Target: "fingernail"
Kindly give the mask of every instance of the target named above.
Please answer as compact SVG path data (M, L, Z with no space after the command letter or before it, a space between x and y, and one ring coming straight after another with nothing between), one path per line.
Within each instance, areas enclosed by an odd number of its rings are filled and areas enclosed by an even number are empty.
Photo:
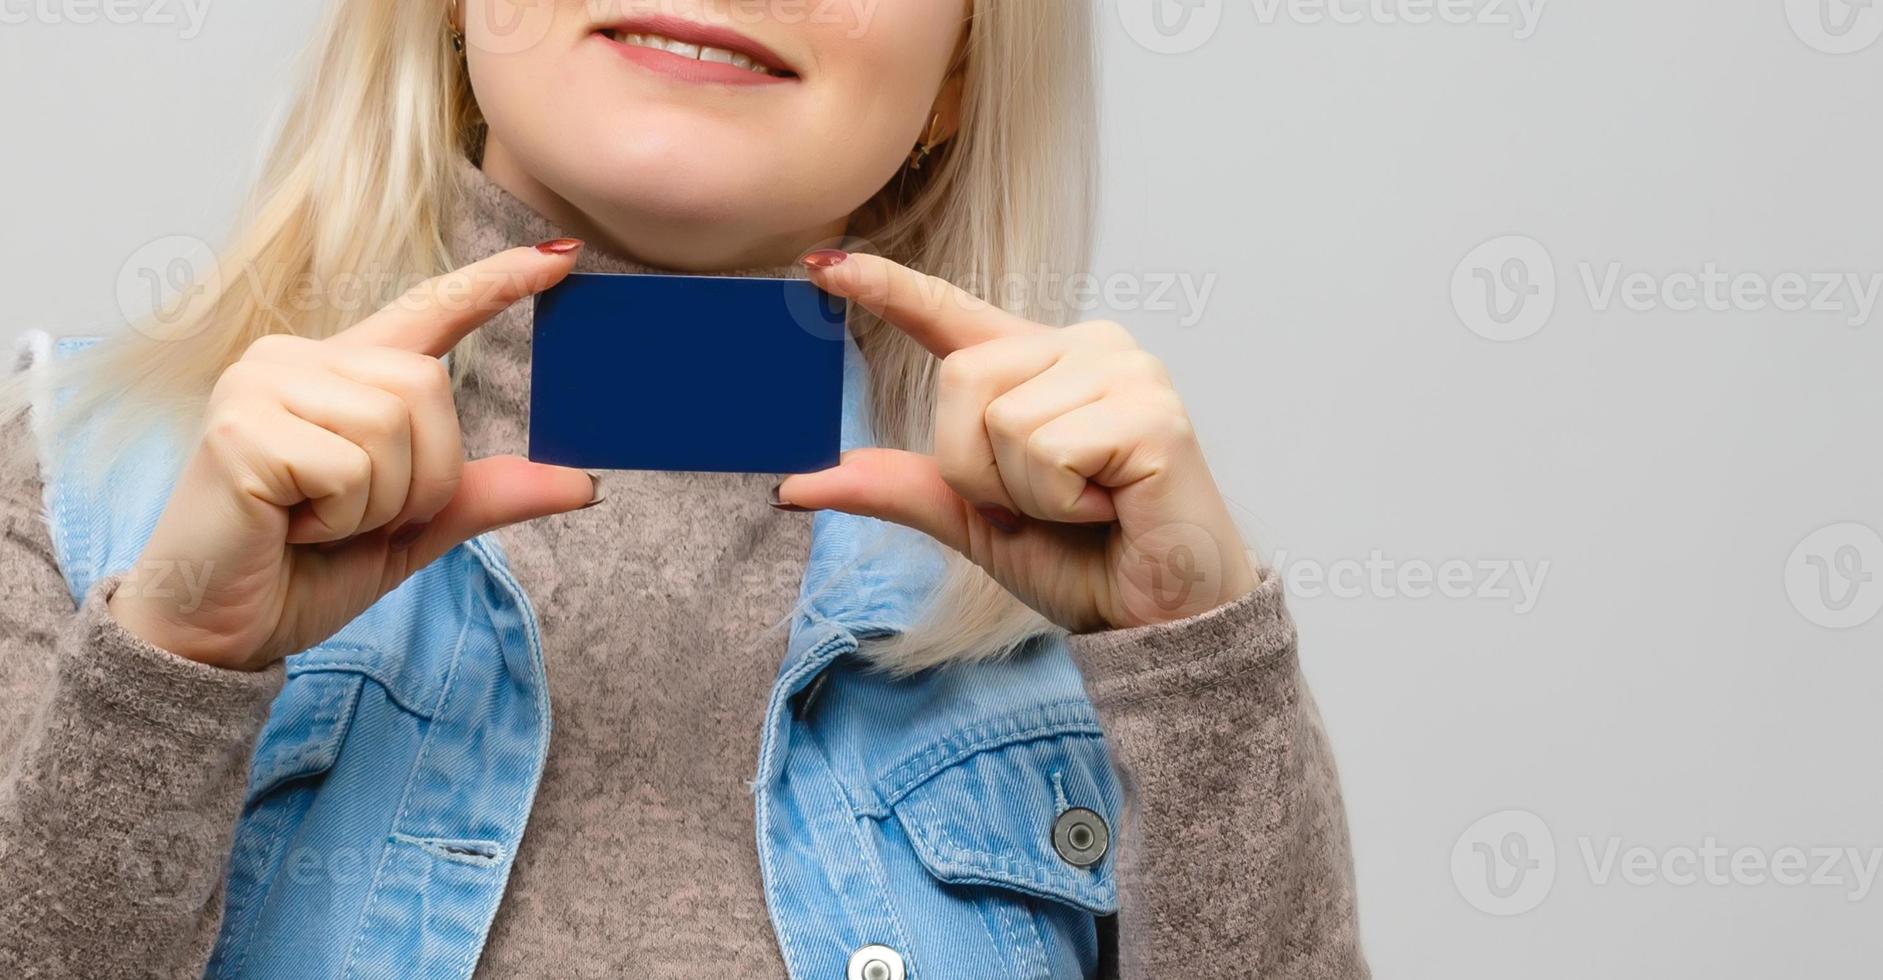
M812 512L811 509L787 503L781 500L780 493L782 482L774 486L770 492L769 503L773 509L786 512L805 513Z
M842 263L850 257L848 252L835 249L820 249L808 253L801 258L800 263L809 269L818 270L829 269Z
M976 508L978 513L990 524L1002 532L1010 534L1020 532L1022 525L1021 518L1010 510L997 505L984 505Z
M402 552L411 548L429 527L429 522L414 522L407 524L392 533L388 541L388 546L392 552Z
M550 255L563 255L575 253L583 248L584 244L581 240L572 238L560 238L543 242L535 246L539 252Z
M606 494L601 485L601 474L591 471L587 473L591 481L592 489L590 502L577 510L586 510L594 507L604 502L607 498Z

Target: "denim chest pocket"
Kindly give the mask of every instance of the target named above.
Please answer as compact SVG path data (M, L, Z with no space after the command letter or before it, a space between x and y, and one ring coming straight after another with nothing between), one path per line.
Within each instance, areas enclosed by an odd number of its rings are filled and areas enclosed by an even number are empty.
M453 661L461 649L464 623L429 611L454 608L456 602L440 605L438 594L455 587L444 561L412 578L357 617L333 637L286 660L287 682L275 701L252 763L249 796L251 803L282 783L318 776L335 766L368 684L384 696L368 699L421 723L431 720L443 700Z
M981 886L1017 892L1094 915L1113 915L1119 906L1115 873L1116 834L1123 798L1102 735L1084 725L1040 727L1023 726L966 736L905 761L879 782L882 796L922 867L938 882L950 886Z

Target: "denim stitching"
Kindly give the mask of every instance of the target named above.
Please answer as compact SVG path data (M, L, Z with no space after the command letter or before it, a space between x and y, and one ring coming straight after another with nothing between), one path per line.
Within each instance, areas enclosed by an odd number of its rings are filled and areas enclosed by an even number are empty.
M1096 721L1071 720L1044 723L1017 729L1006 729L1007 722L997 722L970 728L921 750L885 774L882 782L887 788L881 806L859 815L881 817L922 784L973 755L1007 745L1066 735L1101 738L1103 732ZM1076 705L1082 702L1060 702L1055 705L1041 706L1040 712L1059 705ZM995 730L979 735L990 728Z
M1022 862L1007 856L964 846L953 837L943 820L935 820L926 804L916 804L914 808L923 811L902 822L913 840L927 845L940 868L934 870L945 878L977 881L1033 889L1045 893L1042 897L1079 901L1108 908L1116 902L1115 885L1103 864L1082 871L1091 879L1083 882L1062 872L1056 874L1033 861Z

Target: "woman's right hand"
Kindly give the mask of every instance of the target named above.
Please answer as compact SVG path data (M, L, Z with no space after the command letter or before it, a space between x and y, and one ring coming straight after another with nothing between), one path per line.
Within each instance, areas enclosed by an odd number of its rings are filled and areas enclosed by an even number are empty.
M465 462L450 380L440 357L497 312L560 281L572 270L580 242L562 240L504 252L423 284L349 330L321 342L277 334L257 341L220 377L208 401L203 438L188 460L138 564L137 578L191 587L118 589L108 607L120 624L159 649L223 668L257 670L327 639L407 578L461 542L502 526L586 507L598 500L594 479L583 471L507 457Z

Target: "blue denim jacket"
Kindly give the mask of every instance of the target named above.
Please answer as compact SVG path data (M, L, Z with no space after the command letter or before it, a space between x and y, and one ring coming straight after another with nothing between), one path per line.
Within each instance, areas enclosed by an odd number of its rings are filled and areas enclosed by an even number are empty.
M913 979L932 980L1093 977L1099 961L1097 918L1117 910L1112 854L1088 868L1061 859L1052 839L1055 822L1071 808L1087 808L1116 828L1122 797L1096 718L1062 639L1044 638L1001 662L957 665L900 681L869 670L854 654L861 640L906 629L940 562L932 547L878 521L820 513L787 650L765 714L753 786L756 838L769 910L790 977L811 980L860 976L859 948L887 946ZM223 928L206 976L218 978L460 978L472 975L524 832L550 741L551 717L537 620L494 535L450 551L328 640L287 660L287 679L258 742L228 868ZM153 439L90 478L74 467L48 468L47 501L54 547L76 602L103 577L132 567L168 498L184 448ZM844 448L870 444L862 359L847 347ZM90 437L81 431L51 452L83 457ZM60 341L62 356L88 342Z

